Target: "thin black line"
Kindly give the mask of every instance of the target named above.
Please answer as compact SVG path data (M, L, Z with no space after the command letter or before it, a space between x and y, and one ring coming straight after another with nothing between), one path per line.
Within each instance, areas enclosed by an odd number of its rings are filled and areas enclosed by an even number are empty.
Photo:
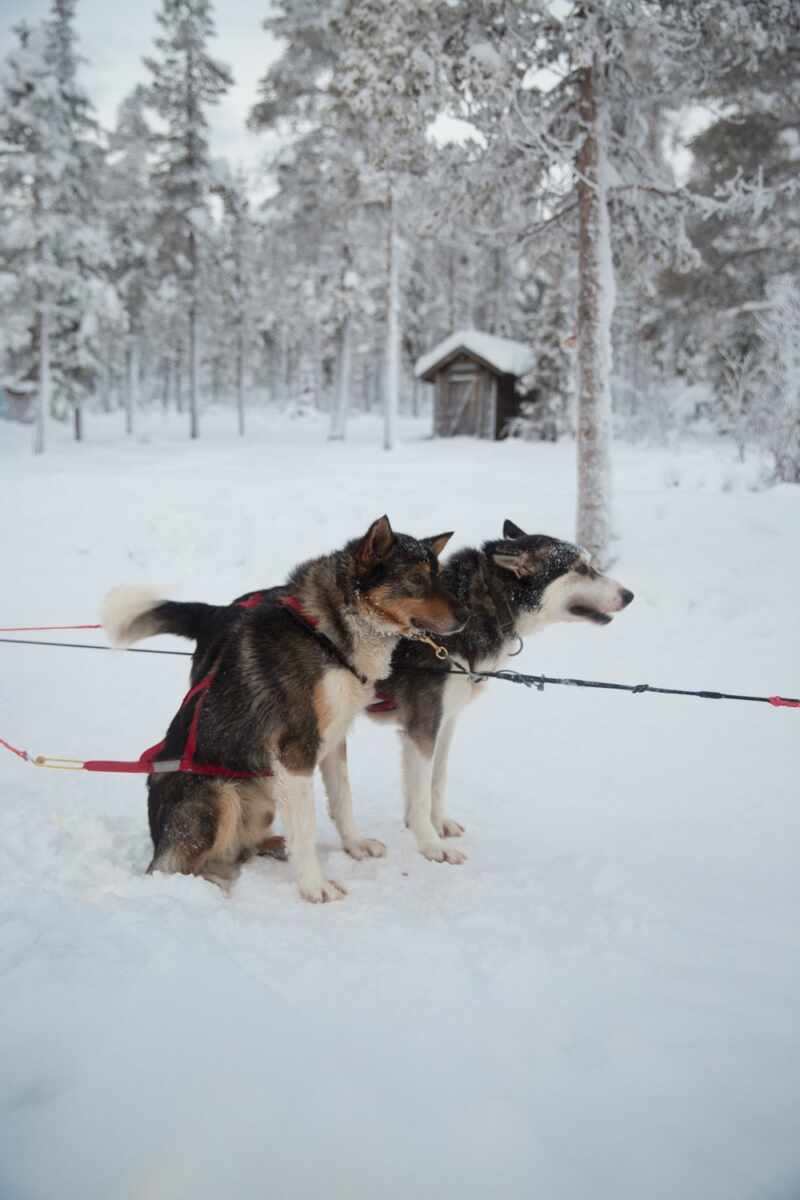
M118 652L121 648L123 652L132 653L191 657L193 653L187 652L127 647L122 648L86 643L71 643L11 638L0 638L0 642L10 644L34 645L67 648L76 648L103 651L114 651Z
M633 685L601 681L531 675L510 671L489 672L469 671L463 668L451 669L432 666L411 668L415 671L440 675L460 675L479 680L494 678L543 690L545 685L569 686L629 692L637 695L647 693L688 696L706 699L719 699L766 703L773 703L773 697L718 692L709 690L690 690L666 688L642 684ZM73 643L7 638L0 638L0 643L86 649L101 651L112 651L118 648L87 643ZM125 647L122 652L131 653L192 657L191 652ZM800 703L796 698L780 696L776 698L794 705Z

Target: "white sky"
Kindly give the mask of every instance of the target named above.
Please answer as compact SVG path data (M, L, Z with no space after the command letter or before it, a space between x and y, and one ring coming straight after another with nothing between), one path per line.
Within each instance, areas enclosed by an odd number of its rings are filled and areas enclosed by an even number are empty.
M211 53L232 68L236 85L210 114L212 155L229 159L233 166L254 167L268 144L266 137L247 132L245 121L256 96L256 84L278 52L275 40L260 27L269 7L269 0L216 0L215 9L217 36L211 44ZM81 52L88 61L83 70L83 84L93 100L101 123L107 127L114 124L117 105L137 82L145 82L149 77L140 59L152 51L156 28L155 14L159 0L77 0L77 22ZM11 27L24 18L33 24L48 13L50 0L0 0L0 57L4 57L11 43Z

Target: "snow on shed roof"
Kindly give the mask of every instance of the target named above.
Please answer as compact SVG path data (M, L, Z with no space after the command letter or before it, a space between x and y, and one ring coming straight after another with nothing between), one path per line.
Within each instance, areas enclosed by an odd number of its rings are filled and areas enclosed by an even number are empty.
M0 389L19 394L32 394L36 392L37 388L36 382L30 381L22 381L9 378L0 379Z
M433 369L441 366L459 352L464 351L480 359L499 373L523 376L535 366L535 355L529 346L524 343L474 330L461 330L455 332L416 361L415 376L425 378Z

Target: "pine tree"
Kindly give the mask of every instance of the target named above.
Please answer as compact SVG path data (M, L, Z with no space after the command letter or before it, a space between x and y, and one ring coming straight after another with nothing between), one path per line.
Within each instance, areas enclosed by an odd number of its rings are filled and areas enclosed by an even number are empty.
M114 301L104 275L110 256L99 198L103 156L98 140L98 128L89 98L78 81L80 58L76 49L75 14L76 0L52 0L51 15L47 23L47 56L56 90L50 137L56 141L53 150L58 157L58 178L49 198L50 213L57 228L54 244L54 258L60 277L52 333L56 385L73 412L76 441L83 438L83 402L95 389L100 367L99 342L99 319Z
M3 322L7 341L6 354L18 377L29 383L38 382L38 398L33 450L38 454L45 450L47 421L50 415L50 371L49 366L50 312L57 283L52 247L53 229L49 213L49 198L56 185L58 165L51 148L55 102L50 84L46 32L41 26L34 29L23 23L15 29L18 44L7 57L1 82L0 119L0 200L3 219L0 228L0 259L3 275Z
M200 313L204 247L208 229L208 199L213 182L209 159L207 108L219 101L234 81L228 68L210 56L206 45L214 33L211 0L163 0L157 19L162 31L155 41L157 56L144 59L152 78L148 93L149 102L163 124L155 173L158 198L159 260L165 275L171 275L183 296L187 310L190 426L191 438L199 436L198 325Z
M7 296L7 305L25 316L29 333L25 350L18 339L14 353L25 379L38 378L38 402L34 449L42 453L51 403L73 411L76 437L82 437L82 404L93 389L99 368L99 321L114 304L103 275L108 253L98 202L101 155L91 106L77 79L79 60L75 47L74 0L54 0L50 18L35 30L23 25L17 28L18 47L9 56L4 73L0 106L0 165L7 218L0 233L0 252L5 270L14 277Z
M105 186L107 215L114 253L113 277L125 317L125 395L126 433L133 433L142 363L143 340L147 306L154 269L151 249L155 223L155 199L151 186L152 132L145 116L146 91L140 84L119 106L116 128L111 134Z
M303 0L281 0L264 26L285 42L285 49L260 82L260 99L251 113L251 127L274 132L284 144L276 160L274 173L278 190L267 206L271 239L282 276L294 284L272 300L277 324L273 336L273 354L282 356L282 369L274 374L284 377L303 344L313 360L317 406L323 406L330 392L330 438L344 438L351 398L354 340L365 335L374 287L382 272L375 253L379 232L373 217L374 187L366 162L363 124L338 103L338 80L341 74L343 0L319 5ZM298 308L296 298L298 288L305 288L305 304Z
M402 209L410 176L423 173L427 153L426 130L443 102L435 56L439 39L438 4L423 0L346 0L335 23L343 49L335 82L337 110L361 128L369 163L378 176L383 194L386 258L384 430L384 449L394 448L400 384L402 330L401 297Z

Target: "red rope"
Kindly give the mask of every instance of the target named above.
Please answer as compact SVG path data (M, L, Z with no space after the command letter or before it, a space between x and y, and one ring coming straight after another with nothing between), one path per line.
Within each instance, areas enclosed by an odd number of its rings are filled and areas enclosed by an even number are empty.
M106 773L138 773L155 774L172 771L228 779L251 779L266 777L270 772L250 772L231 769L221 765L198 763L195 758L200 709L213 679L213 671L188 690L181 704L181 708L196 698L186 743L180 760L158 760L157 756L164 748L164 740L146 749L137 760L58 760L47 755L35 760L25 751L0 738L0 745L27 762L42 766L52 766L72 762L72 769Z
M0 739L0 745L7 749L25 761L29 761L29 756L27 751L15 747L8 742L1 738Z

